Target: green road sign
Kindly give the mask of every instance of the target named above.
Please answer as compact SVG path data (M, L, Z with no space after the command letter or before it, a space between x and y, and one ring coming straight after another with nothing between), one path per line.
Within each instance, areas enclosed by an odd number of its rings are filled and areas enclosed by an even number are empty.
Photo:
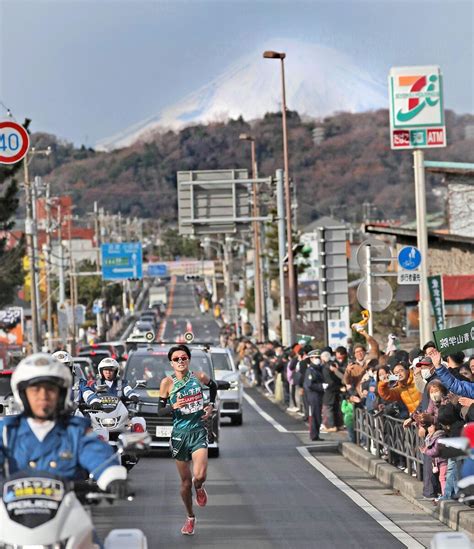
M436 326L436 330L443 330L445 325L444 299L443 292L442 275L436 275L434 276L428 276L428 283L430 294L431 299L431 303L435 318Z
M434 338L437 348L442 355L446 355L467 349L474 348L474 321L470 322L470 323L448 329L435 331L433 332Z

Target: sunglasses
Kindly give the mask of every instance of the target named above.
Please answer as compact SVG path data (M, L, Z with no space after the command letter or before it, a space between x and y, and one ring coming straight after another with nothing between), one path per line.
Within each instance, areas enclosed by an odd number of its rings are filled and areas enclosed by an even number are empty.
M185 362L189 361L189 358L186 356L179 356L181 357L172 358L171 361L177 363L181 362Z

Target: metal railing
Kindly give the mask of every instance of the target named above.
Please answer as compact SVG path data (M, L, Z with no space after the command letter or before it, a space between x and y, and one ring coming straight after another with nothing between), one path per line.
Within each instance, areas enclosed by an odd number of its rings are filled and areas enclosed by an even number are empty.
M422 480L423 474L423 456L419 450L423 442L418 435L416 425L411 425L408 429L403 429L403 420L383 414L373 414L364 409L356 408L354 428L356 436L356 443L365 448L377 457L385 460L391 464L404 469L409 475L413 474L418 480Z

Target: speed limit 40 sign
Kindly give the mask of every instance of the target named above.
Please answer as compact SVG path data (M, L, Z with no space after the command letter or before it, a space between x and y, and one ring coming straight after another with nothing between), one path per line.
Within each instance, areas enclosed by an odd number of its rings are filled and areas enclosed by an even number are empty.
M4 121L0 123L0 164L13 164L22 160L27 153L30 145L30 141L28 133L22 125L12 121Z

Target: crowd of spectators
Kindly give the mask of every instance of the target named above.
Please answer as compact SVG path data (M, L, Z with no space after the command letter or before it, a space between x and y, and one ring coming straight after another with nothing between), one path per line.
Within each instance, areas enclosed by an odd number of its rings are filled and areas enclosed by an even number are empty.
M440 499L450 499L456 494L461 465L458 460L441 457L438 441L442 438L460 436L465 423L474 421L474 357L467 358L462 351L442 358L433 341L427 342L422 349L416 348L409 352L397 349L390 341L385 352L381 350L378 342L361 328L365 344L358 343L348 348L344 347L315 349L310 345L295 344L286 348L278 342L255 343L246 338L236 339L228 343L233 347L237 362L247 366L247 377L252 384L259 386L270 396L282 388L282 399L289 413L300 416L308 425L312 441L322 440L324 434L347 430L348 439L356 442L355 417L357 409L378 416L397 418L403 425L403 429L415 429L422 442L419 447L423 460L423 496L436 502ZM398 466L410 473L402 457Z

